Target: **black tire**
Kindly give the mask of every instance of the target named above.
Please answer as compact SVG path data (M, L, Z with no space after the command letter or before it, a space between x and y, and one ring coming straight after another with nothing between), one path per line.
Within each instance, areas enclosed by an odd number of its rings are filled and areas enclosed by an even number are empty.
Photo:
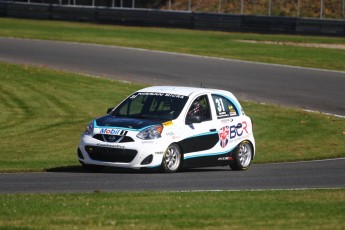
M230 164L230 168L233 170L247 170L249 167L250 166L253 155L253 149L249 141L244 141L239 144L237 149L233 157L233 159L231 163Z
M179 170L180 167L182 162L182 154L180 149L178 145L176 144L171 144L167 149L164 154L162 162L162 168L165 173L173 173Z

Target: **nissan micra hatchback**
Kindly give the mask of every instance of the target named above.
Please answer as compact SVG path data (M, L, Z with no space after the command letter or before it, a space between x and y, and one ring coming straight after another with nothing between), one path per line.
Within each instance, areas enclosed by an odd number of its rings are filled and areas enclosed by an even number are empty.
M229 166L234 170L246 170L255 156L255 142L253 134L253 127L251 119L245 115L243 108L233 94L227 91L213 89L170 86L156 86L142 89L132 94L116 107L108 110L107 115L97 118L90 122L82 135L78 149L78 159L87 170L99 170L105 166L139 169L144 168L161 168L164 172L173 173L184 167Z

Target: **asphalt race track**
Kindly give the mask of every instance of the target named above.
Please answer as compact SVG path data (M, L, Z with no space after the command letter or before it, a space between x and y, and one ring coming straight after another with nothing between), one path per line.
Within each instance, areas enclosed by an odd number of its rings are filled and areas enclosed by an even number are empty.
M231 171L229 167L223 167L192 169L174 174L166 174L157 172L147 173L132 171L116 170L100 173L85 173L80 167L60 169L52 169L56 172L18 174L14 173L6 174L0 174L0 193L38 193L79 192L112 191L181 191L248 190L271 189L297 189L320 188L345 188L345 158L331 160L289 163L253 165L246 171Z
M115 47L61 42L57 42L22 39L0 38L0 60L21 63L39 65L77 72L136 82L140 82L157 85L161 84L165 85L169 84L191 86L202 86L226 89L232 92L240 99L294 106L300 108L329 113L345 116L345 72L338 72L264 64L194 56Z
M70 71L101 76L135 82L139 82L157 85L162 84L197 86L203 85L209 87L228 89L241 99L286 105L345 116L345 72L340 72L282 66L194 56L126 48L70 43L7 38L0 38L0 61L45 66ZM86 173L78 166L66 168L51 169L44 173L8 173L0 174L0 193L64 192L121 191L179 191L202 190L236 190L281 189L331 188L345 188L345 158L331 160L290 163L252 165L249 170L240 172L232 171L226 167L191 169L177 174L146 173L124 170L110 170L100 173Z

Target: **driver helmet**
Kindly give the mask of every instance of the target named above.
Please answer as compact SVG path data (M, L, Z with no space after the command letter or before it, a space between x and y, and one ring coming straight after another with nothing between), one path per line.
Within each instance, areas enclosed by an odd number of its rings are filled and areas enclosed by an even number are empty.
M190 109L189 110L187 115L189 116L196 115L201 115L202 106L201 105L199 101L195 101L192 105Z

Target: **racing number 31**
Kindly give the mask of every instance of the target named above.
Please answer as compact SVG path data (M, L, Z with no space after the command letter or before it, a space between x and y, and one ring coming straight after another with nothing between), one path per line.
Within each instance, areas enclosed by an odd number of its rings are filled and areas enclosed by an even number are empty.
M225 109L224 104L222 100L222 98L217 98L215 101L217 105L217 109L219 113L224 112L225 112Z

